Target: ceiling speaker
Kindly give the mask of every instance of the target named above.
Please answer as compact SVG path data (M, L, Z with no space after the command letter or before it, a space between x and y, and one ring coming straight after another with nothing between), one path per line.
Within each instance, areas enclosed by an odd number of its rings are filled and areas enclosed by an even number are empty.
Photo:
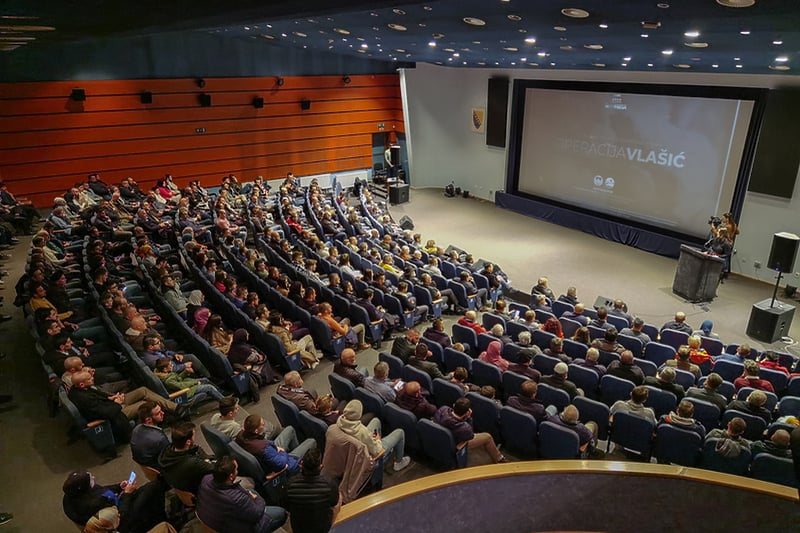
M303 99L300 104L301 104L301 109L304 110L309 110L311 107L311 101L308 99Z
M86 100L86 94L84 89L82 88L76 88L72 89L70 97L73 101L77 101L81 102Z
M254 108L259 109L263 108L264 106L264 98L262 97L255 97L253 100L252 104Z
M140 100L142 104L152 104L153 100L153 96L152 92L148 91L142 91L140 94Z
M200 104L203 107L209 107L213 104L212 103L211 95L206 93L202 93L198 95Z

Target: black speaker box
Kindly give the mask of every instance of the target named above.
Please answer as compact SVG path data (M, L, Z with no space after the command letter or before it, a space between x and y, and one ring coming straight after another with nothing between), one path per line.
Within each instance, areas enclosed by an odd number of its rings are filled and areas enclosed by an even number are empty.
M255 97L253 100L253 107L257 109L260 109L264 107L264 98L262 97Z
M506 145L507 113L509 92L509 79L504 77L502 78L490 78L488 81L487 102L486 125L486 145L504 148Z
M302 111L303 110L309 110L311 107L311 101L307 99L303 99L300 103Z
M409 216L405 215L400 219L399 223L400 227L404 230L413 230L415 226L412 220Z
M405 184L400 184L396 185L391 185L389 188L389 199L391 204L400 204L405 203L409 201L409 185Z
M152 92L148 91L142 91L140 94L140 100L142 104L151 104L153 101L153 96Z
M212 104L212 100L211 95L206 93L203 93L198 96L200 104L203 107L210 107Z
M753 305L746 332L748 336L764 343L772 343L780 339L784 336L788 336L792 321L795 309L793 306L777 301L775 303L775 307L770 307L771 299L767 299Z
M768 261L767 267L773 270L777 270L784 273L793 271L794 264L800 240L797 235L784 232L773 234L773 240Z
M86 100L86 94L84 89L80 88L74 88L71 92L70 98L74 101L79 101L81 102Z
M594 308L597 309L601 307L605 307L609 310L613 308L615 300L607 297L602 296L598 296L595 301L593 305Z

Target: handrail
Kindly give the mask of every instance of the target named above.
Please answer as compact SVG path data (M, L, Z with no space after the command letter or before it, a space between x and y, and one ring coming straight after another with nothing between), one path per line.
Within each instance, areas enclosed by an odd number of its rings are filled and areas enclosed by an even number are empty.
M390 487L347 504L342 509L336 520L335 525L341 524L364 513L373 511L377 508L418 494L467 482L512 476L547 474L572 474L576 473L614 475L627 475L677 479L694 482L706 483L739 490L750 491L795 502L798 500L798 492L793 488L743 477L694 468L671 465L648 464L622 461L552 460L526 461L466 468L428 476Z

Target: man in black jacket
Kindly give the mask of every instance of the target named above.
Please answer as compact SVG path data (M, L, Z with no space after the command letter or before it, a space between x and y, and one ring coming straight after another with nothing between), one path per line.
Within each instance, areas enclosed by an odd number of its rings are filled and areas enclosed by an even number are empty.
M304 455L301 466L301 475L291 478L285 490L283 505L290 514L292 530L310 533L325 533L330 529L341 507L342 502L336 481L320 475L321 457L319 449L311 449Z
M165 479L170 486L177 489L197 494L201 481L204 476L213 472L214 468L214 463L209 455L195 443L196 425L191 422L181 422L172 428L172 444L164 448L159 456L158 461Z

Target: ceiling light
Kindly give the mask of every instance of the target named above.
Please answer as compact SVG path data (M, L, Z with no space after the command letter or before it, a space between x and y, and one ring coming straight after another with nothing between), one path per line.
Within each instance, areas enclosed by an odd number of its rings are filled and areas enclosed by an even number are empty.
M676 68L683 69L687 69L691 68L691 65L683 63L679 63L681 64L673 64L673 67Z
M627 67L629 65L626 63L621 63L622 68L623 67Z
M0 30L20 31L25 32L50 31L55 31L57 28L50 26L42 26L20 25L0 25Z
M556 66L556 63L554 62L550 62L549 65L552 66Z
M673 54L673 50L669 49L664 49L666 50L662 50L661 53L668 56Z
M436 47L437 45L438 44L434 41L429 41L428 46L432 47Z
M526 57L522 57L521 59L520 57L520 62L527 62L527 58Z
M0 40L13 41L32 41L36 39L35 37L13 36L9 36L11 37L0 37Z
M40 18L38 16L16 15L1 15L0 19L11 20L35 20Z
M547 55L547 53L543 51L541 51L537 53L537 56L542 57L546 57Z
M769 68L773 70L782 71L786 71L790 70L790 67L786 65L770 65Z
M647 34L641 34L640 37L643 38L647 38L650 36Z
M740 69L744 67L742 66L744 65L738 64L736 65L735 66L735 67Z
M526 43L531 44L535 44L536 42L536 38L534 37L527 37L525 40Z
M775 40L771 42L773 43L771 44L776 45L782 45L783 43L783 41L781 40Z
M504 47L503 50L510 52L517 52L520 50L516 47Z
M585 48L593 50L599 50L603 49L603 45L599 44L588 44L584 45Z
M631 61L632 58L629 56L623 58L623 61L627 62Z
M394 30L397 31L407 31L407 27L401 24L389 23L388 26L389 28Z
M602 68L606 66L606 64L604 63L592 63L591 65L595 67Z
M756 0L716 0L718 4L726 7L737 8L744 8L753 6L756 2Z
M669 4L664 2L661 2L656 4L657 7L663 9L667 9L671 6Z
M696 30L691 30L693 31L688 31L684 33L685 38L686 37L693 38L699 37L700 33L700 32Z
M586 18L590 16L589 12L585 10L577 8L565 8L560 11L564 15L571 18Z
M334 28L333 31L342 35L350 35L350 31L346 29L340 28Z
M15 50L21 46L22 45L16 44L0 44L0 51L11 51Z
M366 43L362 43L361 46L361 48L365 48L364 49L368 48L368 44Z
M748 30L744 30L740 31L740 34L746 36L746 35L750 35L752 33Z
M461 20L470 25L477 26L485 26L486 24L487 23L483 20L478 18L472 17L466 17Z
M742 59L739 57L734 57L734 59L733 57L734 61L739 61Z
M775 58L775 62L788 62L789 58L786 56L780 56Z
M647 63L648 68L649 67L653 67L654 66L653 63Z
M561 50L568 51L573 50L573 47L570 45L563 45L559 47Z
M250 31L251 28L249 26L245 26L243 27L245 31Z
M688 47L695 48L706 48L708 47L708 43L704 42L685 42L684 45Z
M460 55L458 52L454 52L456 53L453 53L453 57L457 58L461 56Z
M719 68L719 65L717 64L712 64L712 66L711 64L712 68Z
M398 8L396 8L392 10L393 13L397 15L404 15L407 13L403 10Z
M296 31L292 34L298 37L303 38L307 37L307 34L306 34L302 32Z
M452 48L444 48L443 51L451 53L456 51Z
M567 31L567 28L562 26L555 26L552 28L556 31L564 32Z
M444 34L439 33L435 33L431 36L435 39L440 39L444 37Z
M602 23L600 25L599 23L599 28L603 29L607 29L608 28L608 24Z
M426 11L431 11L434 9L430 6L423 6L423 9Z
M508 17L507 18L512 21L521 21L522 19L522 17L518 15L514 14L510 14L506 16Z

